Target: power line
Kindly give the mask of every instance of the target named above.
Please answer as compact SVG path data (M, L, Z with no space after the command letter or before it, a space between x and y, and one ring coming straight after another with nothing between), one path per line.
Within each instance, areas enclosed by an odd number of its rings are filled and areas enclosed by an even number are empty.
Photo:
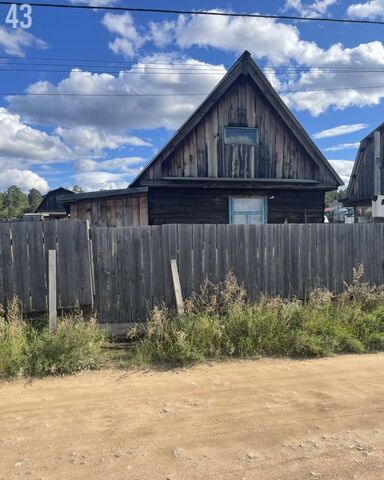
M221 66L207 65L198 65L182 63L139 63L127 64L126 68L120 65L114 66L112 60L109 65L102 65L75 63L55 63L17 62L0 62L0 67L15 66L36 66L86 68L111 69L133 72L144 73L148 70L151 71L167 71L171 72L188 71L207 72L215 74L225 72ZM384 67L375 66L371 67L337 66L285 66L278 66L267 65L258 67L264 71L279 72L323 71L340 72L384 72Z
M175 67L177 68L163 67L158 68L149 66L139 66L134 68L128 69L120 67L77 64L58 64L36 63L0 63L0 72L17 73L17 72L44 73L99 74L116 74L149 76L152 75L170 75L217 76L224 75L226 71L204 68L200 69ZM266 74L271 73L277 76L286 76L290 74L309 73L324 73L342 75L373 73L384 73L384 68L334 68L330 67L326 68L316 67L283 67L276 69L272 67L265 67L261 70ZM24 68L24 66L39 67L39 68ZM70 67L63 70L62 67ZM41 68L46 66L52 68Z
M189 71L192 70L201 70L215 73L219 73L223 72L221 65L198 64L194 64L171 62L130 62L115 60L111 60L76 58L50 57L25 57L9 56L0 56L0 62L0 67L10 65L19 66L17 65L30 66L44 66L61 67L65 66L77 68L83 67L86 68L106 68L106 65L95 65L98 63L107 63L109 69L116 69L133 68L138 71L141 68L147 68L150 70L166 70L175 71L173 67L177 66L177 70ZM338 65L330 66L323 65L319 66L315 65L301 66L274 66L269 64L265 65L258 64L259 68L264 71L279 72L295 72L319 70L320 71L343 72L345 71L380 72L384 71L384 65L381 67L376 65L360 67L358 66ZM26 60L42 60L52 62L72 62L67 64L59 63L47 63L23 62ZM79 62L93 62L93 64L87 65L76 63ZM8 62L9 59L18 61L15 62ZM2 63L1 60L6 60Z
M0 67L9 65L16 66L44 66L55 67L96 68L125 69L131 69L131 71L146 69L157 71L158 70L167 70L172 71L176 70L189 71L207 71L220 73L225 72L222 67L208 66L202 66L183 64L164 64L164 66L157 66L157 64L133 64L130 66L125 67L120 65L118 66L113 66L113 62L109 65L81 64L83 63L47 63L25 62L8 62L2 63L0 60Z
M182 10L176 9L167 9L145 8L117 6L83 5L68 4L36 3L27 2L34 8L74 9L77 10L97 10L119 12L152 13L166 14L187 15L212 16L234 17L251 18L260 18L286 20L301 21L330 22L336 23L365 24L384 25L384 21L363 19L364 20L350 19L346 19L330 17L312 17L288 15L265 14L247 13L235 13L227 12ZM9 6L13 4L20 6L25 2L4 1L0 1L0 5L4 5Z
M28 56L22 57L14 55L8 55L4 56L0 56L0 61L1 59L5 60L9 59L18 60L35 60L58 61L81 62L108 63L120 64L131 65L136 65L138 62L129 62L121 60L109 59L94 59L58 57L34 57ZM169 65L171 62L148 62L144 63L139 64L152 65ZM204 67L204 64L186 64L185 62L181 63L172 62L171 65L189 65L199 67ZM221 68L218 65L217 68Z
M0 92L0 96L31 96L64 97L70 97L74 96L81 97L163 97L186 96L206 96L210 93L188 93L184 92L180 93L118 93L113 94L97 93L77 93L73 92L65 93L34 93L24 92L20 93L14 92ZM318 93L330 91L356 90L377 89L384 89L384 85L378 86L358 86L315 89L307 89L285 90L279 92L280 95L291 93Z
M155 72L141 71L143 72L136 71L132 71L120 70L120 71L104 69L100 70L89 69L85 70L67 69L63 70L55 69L24 69L20 68L16 69L4 69L0 68L0 72L7 72L11 73L16 72L58 73L67 73L82 74L86 73L97 74L113 74L122 73L125 75L166 75L177 74L181 75L212 76L224 75L226 72L194 72L171 70L167 71Z

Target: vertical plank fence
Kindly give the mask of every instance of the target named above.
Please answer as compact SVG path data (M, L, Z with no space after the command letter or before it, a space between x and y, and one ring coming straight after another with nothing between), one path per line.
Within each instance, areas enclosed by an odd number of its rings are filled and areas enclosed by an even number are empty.
M55 250L57 257L57 302L58 308L67 308L74 307L78 304L84 306L93 304L93 294L91 278L91 265L92 261L89 240L89 229L87 221L46 221L42 222L22 222L0 223L0 303L6 305L16 294L22 303L25 312L37 312L48 311L48 250Z
M214 225L169 225L144 227L94 228L92 232L94 253L95 285L95 303L100 323L125 325L146 320L149 310L163 302L175 305L175 300L170 263L171 259L177 259L182 294L185 299L207 278L213 282L220 282L231 271L246 288L249 299L254 300L261 294L305 298L314 288L323 287L339 293L352 279L353 268L363 264L364 270L364 280L374 284L384 284L384 224L364 224Z
M261 294L305 298L314 288L323 287L339 293L351 281L353 268L362 264L364 268L364 280L374 284L384 284L384 224L370 223L366 224L214 225L171 225L136 227L94 227L90 234L87 221L49 221L41 222L0 223L0 303L6 304L16 293L27 312L48 311L48 250L55 250L57 257L57 285L56 292L58 308L69 308L79 304L83 306L95 306L99 322L111 324L121 330L128 325L146 320L149 310L162 303L176 306L171 267L171 260L176 259L179 274L182 297L186 298L198 289L206 277L213 282L221 282L231 270L245 287L250 300L256 300Z

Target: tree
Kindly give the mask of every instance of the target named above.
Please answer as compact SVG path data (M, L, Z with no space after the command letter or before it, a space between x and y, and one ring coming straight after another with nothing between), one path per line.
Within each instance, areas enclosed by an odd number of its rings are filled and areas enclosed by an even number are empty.
M28 201L30 208L31 212L34 212L40 203L42 199L42 196L38 189L33 188L29 190L28 197Z
M345 192L344 190L340 190L338 191L334 191L326 192L325 195L325 204L327 208L334 200L340 200L340 199L345 197Z
M84 189L80 186L79 185L75 185L72 190L73 190L74 193L84 193Z
M20 217L29 210L28 198L26 194L22 192L20 188L15 185L11 185L3 194L2 199L2 208L0 212L0 216L5 219L15 219Z

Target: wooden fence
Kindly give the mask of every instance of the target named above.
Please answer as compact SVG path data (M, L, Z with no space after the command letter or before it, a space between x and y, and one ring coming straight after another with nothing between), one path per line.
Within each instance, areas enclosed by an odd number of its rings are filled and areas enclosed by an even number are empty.
M188 296L197 289L206 277L213 282L222 281L230 270L245 286L251 300L256 299L261 293L286 297L297 296L304 299L315 287L325 287L338 293L351 281L353 268L364 264L364 280L378 284L384 283L384 224L301 224L277 225L169 225L145 227L94 228L92 232L94 256L95 284L95 301L100 323L117 323L121 326L146 319L149 309L162 302L175 304L171 276L170 260L175 258L178 265L183 296Z
M171 225L139 227L107 227L95 228L90 232L86 221L62 221L0 223L0 303L6 304L14 294L18 295L27 311L42 311L47 309L47 264L48 250L55 249L57 253L57 295L59 308L68 308L77 305L94 305L100 322L114 325L121 330L128 324L146 320L150 308L163 302L171 305L175 303L170 262L176 258L179 271L182 293L185 298L198 289L205 277L214 282L222 281L230 270L245 285L249 298L254 301L260 294L306 297L315 287L325 287L338 293L352 280L353 267L364 265L364 280L377 284L384 284L384 224L357 224L223 225Z
M25 311L45 311L47 307L47 284L48 250L57 250L57 296L59 308L67 308L74 307L77 303L84 305L93 305L93 293L91 277L92 266L88 224L86 221L46 221L42 222L22 222L0 223L0 303L4 305L16 294L21 301Z

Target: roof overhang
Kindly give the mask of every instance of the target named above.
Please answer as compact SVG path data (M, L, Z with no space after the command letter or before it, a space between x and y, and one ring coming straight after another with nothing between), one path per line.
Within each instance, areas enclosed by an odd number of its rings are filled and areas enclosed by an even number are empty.
M82 202L107 199L125 196L126 197L132 197L149 192L147 187L139 187L137 188L130 188L111 190L91 192L81 193L69 195L63 195L58 198L59 203L63 205L69 205L77 203Z

